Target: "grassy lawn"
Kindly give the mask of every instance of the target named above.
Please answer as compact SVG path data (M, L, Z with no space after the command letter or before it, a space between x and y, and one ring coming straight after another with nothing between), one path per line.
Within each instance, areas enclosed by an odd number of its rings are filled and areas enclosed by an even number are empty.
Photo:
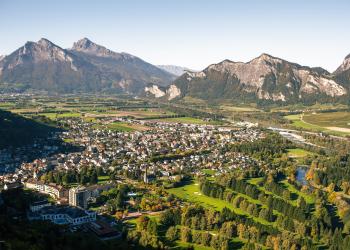
M129 123L123 122L117 122L106 125L108 128L113 130L125 132L140 131L145 131L149 129L149 127L144 126L140 124Z
M301 120L301 115L299 114L295 115L291 115L285 116L285 118L291 121L292 121L292 125L298 128L302 128L304 129L311 130L315 131L320 132L324 131L325 129L316 125L308 124Z
M105 110L101 109L97 111L94 109L88 110L84 110L87 112L88 116L92 116L103 117L107 116L122 117L131 116L135 118L150 118L162 116L166 116L175 115L175 113L166 110L155 108L153 109L139 109L133 110L129 109L125 110Z
M229 208L237 214L246 216L252 218L256 221L262 224L269 225L274 224L260 218L250 216L246 211L241 210L240 208L236 208L230 203L226 201L219 199L203 195L199 189L199 184L195 182L181 187L179 187L166 190L172 194L182 199L193 203L197 203L203 206L203 207L210 208L220 211L225 207Z
M178 249L176 250L184 249L188 249L189 246L194 246L192 247L196 250L213 250L213 248L204 246L202 245L200 245L192 243L187 243L179 241L176 241L176 246L169 249Z
M315 197L313 197L313 196L300 191L293 186L292 184L288 183L288 181L286 180L280 182L282 183L286 186L289 191L298 195L299 196L303 197L307 203L311 204L315 203Z
M62 140L67 143L71 143L75 141L74 140L70 138L66 138Z
M279 182L284 185L286 189L287 189L292 193L296 194L298 197L301 196L304 198L307 203L311 204L315 203L315 199L313 196L300 191L297 189L291 184L286 180ZM262 180L263 182L263 178L252 178L246 181L249 183L255 185L259 188L258 189L266 193L266 194L270 194L278 198L285 199L267 190L263 187L258 185ZM289 200L288 202L293 205L296 205L297 201L297 199L293 200Z
M63 114L57 113L38 113L38 115L41 115L45 116L50 119L55 120L58 118L62 118L75 117L80 117L81 115L81 113L73 112L68 112L66 113L61 113Z
M89 122L93 123L97 122L97 119L94 117L83 117L83 119L85 122Z
M220 106L220 109L224 111L239 112L260 112L260 110L254 107L246 106L241 106L243 107L237 106L224 105Z
M102 184L108 182L110 179L110 177L108 176L98 176L98 184Z
M277 198L283 199L284 201L284 198L272 192L267 190L264 186L260 186L259 184L262 180L263 182L263 178L252 178L248 180L247 181L247 182L257 186L255 187L259 188L258 189L266 194L272 195L273 196ZM290 204L295 206L296 204L296 200L288 200L288 201Z
M313 114L309 113L304 115L303 116L299 114L295 115L290 115L284 117L292 122L292 126L299 128L316 132L324 132L335 135L340 136L350 135L350 112L333 112L331 113L325 113Z
M216 171L211 169L203 169L202 172L209 175L215 175Z
M301 158L305 157L309 155L313 155L314 153L311 152L300 148L296 148L294 149L290 149L286 150L288 151L288 157L295 158Z
M119 122L113 122L115 123L111 123L107 125L107 128L111 130L123 132L131 132L135 130L135 129L131 127L131 126L127 124L129 123Z
M17 104L10 102L0 102L0 109L5 109L3 110L11 109Z
M233 210L234 209L233 205L225 201L218 199L206 196L201 193L199 189L199 184L197 183L194 183L180 187L169 189L167 191L177 196L182 199L197 203L199 203L205 207L212 208L216 210L220 211L225 207L227 207Z
M249 183L254 185L258 185L259 183L263 181L264 178L262 177L258 177L260 178L252 178L246 181Z
M317 125L323 127L335 127L350 128L350 112L331 112L327 113L318 113L314 114L310 113L304 115L303 120L306 122Z

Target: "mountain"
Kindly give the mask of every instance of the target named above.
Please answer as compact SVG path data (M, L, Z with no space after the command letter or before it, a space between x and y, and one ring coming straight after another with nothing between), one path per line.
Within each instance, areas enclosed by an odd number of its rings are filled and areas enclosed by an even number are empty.
M171 81L175 79L175 76L153 65L148 63L137 57L126 53L116 53L102 46L96 44L85 38L76 42L70 50L75 55L93 64L102 72L103 79L109 80L112 88L118 88L125 92L132 93L140 93L147 84L156 84L162 86L167 86Z
M202 71L198 72L187 72L178 78L167 88L163 90L153 86L149 86L144 90L150 95L155 95L170 100L187 96L208 100L252 101L265 102L269 103L274 102L290 103L299 102L312 102L316 100L327 101L332 101L346 96L348 92L346 88L336 81L330 73L321 68L312 68L303 66L266 54L262 55L246 63L225 60L217 64L212 64Z
M346 56L342 63L333 74L336 80L340 83L345 87L347 88L350 93L350 54Z
M187 69L189 68L173 65L157 65L157 67L172 74L176 76L179 76L183 74L187 71L194 71L190 69Z
M174 76L144 61L137 57L124 53L116 53L92 42L86 38L82 39L75 43L71 49L64 49L44 38L36 42L29 42L9 55L0 60L0 83L13 84L19 84L25 89L31 89L62 93L87 92L123 92L138 94L147 84L156 84L165 86L173 80Z

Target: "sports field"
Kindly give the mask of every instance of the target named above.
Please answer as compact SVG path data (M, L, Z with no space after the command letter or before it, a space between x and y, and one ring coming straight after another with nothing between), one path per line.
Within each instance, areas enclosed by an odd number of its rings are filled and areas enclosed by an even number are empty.
M225 207L229 208L237 214L241 215L245 215L249 217L262 224L268 225L272 225L274 223L268 222L258 217L253 217L246 212L239 208L234 207L231 203L224 200L219 199L211 197L204 195L200 192L199 185L197 182L192 182L192 183L184 186L170 189L166 190L170 193L184 200L202 205L203 207L210 208L220 211ZM254 200L246 195L240 194L239 195L245 198L250 202L255 203L261 203L257 200Z

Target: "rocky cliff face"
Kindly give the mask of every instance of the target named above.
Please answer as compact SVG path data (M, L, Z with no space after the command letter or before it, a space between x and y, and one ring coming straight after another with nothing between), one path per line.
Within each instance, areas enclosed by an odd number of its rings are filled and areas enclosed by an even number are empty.
M11 83L19 83L24 84L33 89L61 92L92 91L97 89L100 81L98 69L88 62L82 59L54 44L46 39L42 39L37 42L28 42L23 46L8 56L4 57L0 62L0 82Z
M134 56L124 53L116 53L102 46L96 44L85 38L74 43L72 50L63 49L46 39L42 39L37 42L28 42L16 51L0 60L0 83L4 83L23 84L27 88L52 92L64 93L85 92L102 92L100 91L124 92L136 94L142 91L146 85L152 83L167 86L174 78L174 76Z
M171 98L167 93L171 88L177 90L172 92L173 94L171 99L178 98L188 95L194 97L209 100L215 99L256 100L260 100L274 102L295 102L312 97L333 98L345 96L348 92L345 87L335 81L332 77L326 70L319 68L311 68L298 65L263 53L262 55L246 63L238 62L234 62L226 60L217 64L213 64L209 66L204 70L200 72L187 72L174 81L166 91L162 98Z
M350 92L350 54L347 56L346 56L342 63L333 74L336 81L340 83Z
M162 86L167 86L171 81L175 79L175 76L153 65L146 62L135 56L125 53L116 53L102 46L96 44L85 38L75 43L70 51L76 55L83 58L97 67L103 74L103 78L111 82L112 87L121 89L124 92L137 94L143 91L144 87L149 84L156 84Z

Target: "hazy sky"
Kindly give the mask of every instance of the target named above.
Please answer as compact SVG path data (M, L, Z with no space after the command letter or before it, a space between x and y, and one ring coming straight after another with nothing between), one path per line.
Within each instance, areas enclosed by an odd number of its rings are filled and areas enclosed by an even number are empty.
M36 41L44 37L64 48L71 47L74 41L86 37L117 52L128 52L154 64L171 64L185 66L195 69L201 69L211 64L227 59L235 61L248 61L264 52L299 64L311 66L321 66L333 72L350 51L350 0L343 0L277 0L236 1L204 0L143 0L107 1L71 0L67 1L33 0L0 0L0 54L9 54L29 40Z

